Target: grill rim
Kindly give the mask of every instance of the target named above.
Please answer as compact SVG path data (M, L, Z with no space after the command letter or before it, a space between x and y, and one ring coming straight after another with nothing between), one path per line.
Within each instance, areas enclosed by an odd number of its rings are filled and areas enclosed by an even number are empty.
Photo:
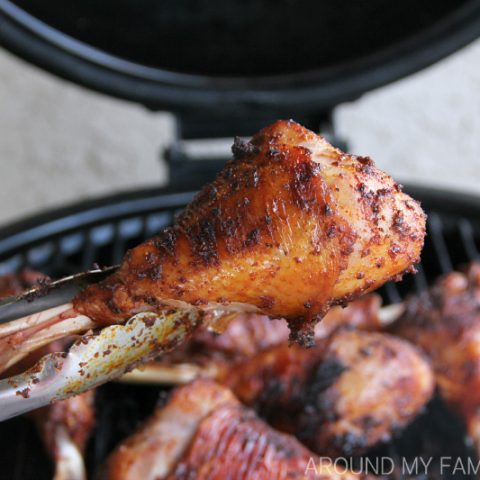
M192 189L181 191L167 187L160 189L156 188L122 192L85 201L76 202L64 207L48 209L37 214L32 214L0 228L0 258L13 250L19 249L43 240L66 234L71 231L92 227L102 222L120 220L133 216L155 213L156 209L182 207L191 200L196 191Z

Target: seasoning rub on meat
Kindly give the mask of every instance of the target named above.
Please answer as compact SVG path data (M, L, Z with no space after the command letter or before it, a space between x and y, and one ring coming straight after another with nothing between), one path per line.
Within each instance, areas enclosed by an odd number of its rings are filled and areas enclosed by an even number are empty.
M156 237L128 252L118 272L99 284L87 288L74 302L75 310L102 324L120 322L139 311L157 309L170 300L189 302L204 308L240 303L272 317L288 319L291 330L291 339L311 346L314 325L333 305L342 304L378 287L388 280L397 279L419 259L425 232L425 216L418 203L405 194L391 178L376 168L370 158L348 155L330 145L326 140L292 121L279 121L257 133L250 142L236 141L233 148L234 158L211 184L207 185L179 217L172 227L167 228Z

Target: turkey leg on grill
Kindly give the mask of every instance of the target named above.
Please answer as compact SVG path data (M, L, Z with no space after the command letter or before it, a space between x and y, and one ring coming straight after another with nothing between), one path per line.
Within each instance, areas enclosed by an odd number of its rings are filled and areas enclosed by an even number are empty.
M219 382L229 386L239 399L254 409L275 428L296 436L315 452L335 456L358 455L379 442L389 440L393 433L410 422L421 410L432 395L434 382L432 370L419 349L408 342L388 334L356 330L352 327L376 330L384 328L379 297L374 295L354 301L344 310L332 309L321 323L316 326L316 347L309 349L287 345L287 326L280 321L265 321L261 318L238 317L231 322L224 333L218 337L208 331L197 330L188 344L148 365L146 369L129 373L124 381L155 383L178 383L187 367L198 376L212 376Z
M292 436L280 433L268 426L250 410L241 405L229 390L209 380L197 380L175 390L165 407L158 407L153 415L140 430L120 444L108 459L99 478L103 480L185 480L189 479L204 480L246 480L250 479L263 480L312 479L316 478L343 480L361 479L361 475L354 474L341 467L336 472L328 462L323 461L304 447Z
M437 280L433 287L419 296L414 296L405 302L405 313L392 327L392 332L409 340L424 350L431 359L440 393L444 400L463 419L478 454L480 457L480 263L473 263L463 272L453 272Z
M241 401L254 409L275 428L294 435L314 452L331 456L348 456L361 454L378 443L390 440L394 432L403 427L416 417L431 397L434 389L434 379L430 366L419 350L408 342L387 334L342 328L320 342L313 349L303 349L297 346L280 345L264 351L251 358L233 365L218 381L229 386Z
M313 345L313 328L331 306L345 303L412 269L420 254L425 232L425 216L418 204L400 190L393 180L375 167L371 159L346 154L333 147L323 138L291 121L279 121L257 133L248 144L237 140L233 146L234 159L226 165L215 181L204 188L170 228L164 229L158 236L128 252L118 271L105 280L84 290L60 316L46 316L26 329L24 319L17 339L10 332L0 339L0 348L28 343L29 329L34 329L35 342L40 342L38 324L47 325L44 334L58 321L64 322L78 314L88 329L92 322L99 326L122 322L138 312L177 308L186 303L195 306L207 315L254 311L276 318L285 318L289 323L291 339L305 345Z

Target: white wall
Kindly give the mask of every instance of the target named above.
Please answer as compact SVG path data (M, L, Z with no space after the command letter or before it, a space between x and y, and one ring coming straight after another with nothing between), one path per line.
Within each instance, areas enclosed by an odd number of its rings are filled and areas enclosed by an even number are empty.
M148 112L141 107L105 97L80 88L58 79L25 64L4 51L0 51L0 224L48 207L59 206L80 199L142 185L158 185L165 181L165 169L158 159L158 153L172 137L172 123L169 115ZM472 45L439 64L409 78L364 96L360 101L338 107L336 117L339 133L349 140L352 152L372 156L380 166L400 180L427 183L480 193L480 41Z
M76 200L122 189L134 188L143 185L158 185L164 181L166 172L163 164L159 159L159 148L173 135L170 115L153 114L142 107L91 92L61 80L35 68L0 50L0 224L48 207L61 206Z
M435 65L406 79L368 94L353 104L344 105L337 109L336 116L339 133L350 140L350 151L356 153L369 154L383 168L400 180L454 188L480 194L480 40L468 47Z

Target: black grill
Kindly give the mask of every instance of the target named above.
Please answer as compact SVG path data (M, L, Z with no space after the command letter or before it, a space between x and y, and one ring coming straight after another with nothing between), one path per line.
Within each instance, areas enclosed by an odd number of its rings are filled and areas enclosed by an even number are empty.
M35 269L56 277L86 269L94 264L109 265L119 262L126 250L158 232L161 228L172 223L174 216L193 196L194 192L177 192L157 189L120 195L44 214L32 219L18 223L0 231L0 274L25 268ZM474 197L420 188L409 188L408 192L421 201L429 215L428 234L421 264L416 276L407 275L401 284L387 284L381 292L386 303L398 302L409 293L421 291L438 276L480 257L480 200ZM152 410L157 401L167 390L156 387L136 387L112 383L100 388L97 395L98 425L87 451L87 465L90 473L94 472L117 442L130 433ZM465 431L453 415L445 409L440 400L435 399L421 416L392 442L370 453L370 457L381 456L399 457L436 456L466 457L470 453L464 441ZM30 422L24 418L16 418L0 424L0 479L38 480L52 478L52 469ZM430 474L440 479L437 468L431 467ZM398 471L395 478L403 478Z

